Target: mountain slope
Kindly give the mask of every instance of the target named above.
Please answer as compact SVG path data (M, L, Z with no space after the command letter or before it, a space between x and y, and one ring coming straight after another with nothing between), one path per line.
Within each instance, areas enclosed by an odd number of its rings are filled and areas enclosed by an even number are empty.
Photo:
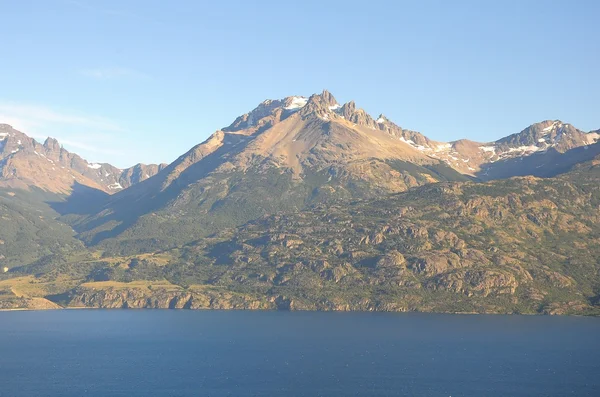
M379 120L382 126L425 154L443 161L459 172L485 180L501 179L516 176L532 175L537 176L553 176L565 171L566 167L561 161L562 154L572 152L565 159L569 163L583 162L591 157L584 155L580 160L576 160L575 154L581 152L573 149L584 148L597 142L600 137L598 131L583 132L570 125L557 120L553 121L549 120L534 124L519 132L493 142L483 143L463 139L447 143L433 141L414 131L411 136L381 115ZM403 134L397 134L398 128Z
M590 158L588 153L577 160L576 154L597 142L600 135L594 131L586 133L558 120L548 120L532 125L520 132L490 143L480 143L461 140L453 143L451 157L448 163L458 170L465 171L466 166L469 173L483 180L499 179L527 175L550 177L564 172L568 169L567 165L562 163L563 159L568 163L573 163L586 161ZM562 156L568 152L569 156Z
M62 148L56 140L49 138L42 144L5 124L0 124L0 269L26 265L44 258L59 255L69 255L75 252L84 252L84 246L81 241L75 238L75 233L71 227L57 219L63 214L76 214L85 212L101 204L111 193L150 177L158 172L164 165L137 165L125 170L121 170L109 164L92 164Z
M0 307L46 306L131 307L362 310L577 314L600 314L600 145L597 132L585 133L559 121L546 121L492 143L466 141L436 142L415 131L402 129L381 114L376 120L352 102L340 105L328 91L318 95L267 100L167 166L135 167L122 171L105 164L91 164L65 151L51 138L42 145L4 125L0 138L2 177L0 181L0 267L9 267L8 273L0 273ZM493 181L473 182L459 171ZM107 184L133 185L116 193ZM510 176L533 174L550 178L528 177L494 180ZM66 222L73 226L88 248L84 248Z
M373 197L433 182L467 179L442 162L427 155L385 129L351 102L341 106L329 92L309 97L290 97L277 101L266 100L251 112L238 118L230 126L219 131L168 166L158 175L113 196L103 210L75 224L83 240L90 244L103 243L103 247L115 252L147 251L181 244L215 232L224 227L235 226L271 213L298 210L311 203L343 199Z
M150 165L138 164L133 167L123 170L117 168L109 164L101 164L89 163L77 155L69 152L63 148L55 139L49 138L42 144L22 133L5 124L0 124L0 186L25 189L36 187L49 192L68 194L72 191L72 187L76 183L87 186L110 193L116 192L148 178L161 170L165 165Z
M47 202L57 202L62 199L60 195L46 192L40 189L34 188L27 190L0 188L0 268L10 268L27 264L49 255L66 254L84 250L83 244L75 238L75 232L68 226L56 220L59 215Z
M446 182L413 188L408 191L376 198L343 203L319 203L305 210L269 216L238 227L228 229L176 249L149 254L103 258L88 262L65 261L59 274L43 263L27 268L15 269L15 281L5 280L4 285L16 285L18 290L25 283L35 283L39 295L66 306L114 308L176 308L411 311L500 313L600 314L600 161L598 157L559 177L543 179L533 177L517 178L480 183ZM40 274L33 280L25 276L33 272Z

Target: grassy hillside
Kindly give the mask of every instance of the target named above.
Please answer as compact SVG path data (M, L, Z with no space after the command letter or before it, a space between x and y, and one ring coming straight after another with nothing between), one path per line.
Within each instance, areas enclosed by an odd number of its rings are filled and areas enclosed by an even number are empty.
M59 214L51 208L50 203L63 201L65 197L35 189L28 190L12 189L0 189L0 268L6 267L10 268L27 264L47 255L66 254L83 249L83 244L74 237L74 231L68 226L56 220Z

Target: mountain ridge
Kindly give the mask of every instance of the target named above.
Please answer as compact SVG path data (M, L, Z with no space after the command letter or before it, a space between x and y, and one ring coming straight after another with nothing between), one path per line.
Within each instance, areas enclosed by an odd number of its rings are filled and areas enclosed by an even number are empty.
M166 164L154 165L137 164L129 168L121 169L106 163L89 163L78 155L65 150L56 139L49 137L41 144L34 139L6 124L0 124L0 186L25 188L38 187L50 192L67 194L71 192L74 182L111 193L121 190L150 177L160 171Z
M585 133L555 119L533 124L520 132L490 143L482 143L462 139L450 142L435 141L418 132L402 128L381 114L375 119L351 101L341 105L329 91L307 97L292 96L277 100L265 100L252 110L236 118L230 125L219 130L168 165L154 167L151 178L138 178L145 171L132 168L121 172L128 177L139 176L130 187L103 199L95 210L65 218L86 244L99 245L114 252L134 252L168 248L215 232L224 227L237 226L272 212L298 210L312 203L343 199L376 197L435 182L476 179L485 180L521 175L553 176L579 161L590 158L600 146L592 144L600 137L596 132ZM85 164L87 168L97 167L102 173L104 165ZM58 147L58 143L50 140L49 146Z
M308 97L290 97L276 101L265 101L252 111L237 118L230 126L216 132L176 160L154 177L112 196L103 210L74 225L86 242L95 244L105 240L104 235L112 237L136 230L154 241L166 238L159 230L172 221L175 213L186 213L191 223L188 228L191 237L213 232L219 226L235 225L273 211L304 207L308 202L328 200L332 197L361 197L405 190L409 187L444 180L463 180L467 179L441 161L426 155L378 127L373 119L352 103L340 105L328 91ZM168 229L172 231L186 229L185 222L178 222ZM247 211L241 212L233 202L244 201ZM262 201L256 200L260 194L265 194Z
M466 140L439 143L418 132L403 129L381 114L375 119L352 101L342 104L326 91L307 97L296 96L266 101L215 133L148 178L140 178L146 169L131 167L125 176L133 185L114 193L96 187L108 165L92 164L63 150L53 138L41 144L9 132L0 138L3 166L11 183L0 184L0 262L8 265L0 277L0 308L33 307L172 308L421 311L500 313L600 314L599 225L600 192L598 185L600 150L597 131L585 133L556 119L535 123L520 132L487 144ZM56 166L67 169L54 193L34 184Z

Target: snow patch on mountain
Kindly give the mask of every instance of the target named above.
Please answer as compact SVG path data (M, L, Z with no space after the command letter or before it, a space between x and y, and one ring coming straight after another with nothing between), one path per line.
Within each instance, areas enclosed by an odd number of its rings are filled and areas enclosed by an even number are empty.
M292 110L299 109L303 107L307 104L308 100L309 99L305 97L293 96L291 103L287 106L283 108L287 110Z
M543 129L542 128L542 132L547 134L551 132L556 126L560 124L559 122L554 122L553 124Z
M398 138L405 143L409 144L411 146L416 149L420 151L424 151L428 149L430 149L420 145L416 144L415 142L409 139L408 140L403 137Z
M535 152L541 149L539 147L534 145L529 145L531 146L522 146L514 148L509 148L508 153L519 152Z
M449 150L452 148L452 144L448 143L438 145L435 149L435 152L440 152Z
M98 169L102 167L102 165L101 164L93 163L92 164L88 164L87 167L93 169Z

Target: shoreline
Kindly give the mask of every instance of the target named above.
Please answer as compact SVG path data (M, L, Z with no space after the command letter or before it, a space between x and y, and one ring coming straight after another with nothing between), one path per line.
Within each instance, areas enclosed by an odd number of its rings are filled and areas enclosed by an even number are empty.
M51 311L72 310L74 311L81 310L128 311L199 311L219 311L226 312L230 311L245 312L286 312L309 313L315 312L324 313L367 313L380 314L384 313L393 314L432 314L455 315L482 316L521 316L560 317L581 317L600 318L600 315L568 314L525 313L501 313L491 312L487 313L471 312L440 312L430 311L426 312L422 311L382 311L360 310L287 310L265 309L213 309L209 308L197 309L157 308L114 308L84 307L62 307L45 309L25 308L12 308L0 309L0 312L22 312L27 311L34 312Z

